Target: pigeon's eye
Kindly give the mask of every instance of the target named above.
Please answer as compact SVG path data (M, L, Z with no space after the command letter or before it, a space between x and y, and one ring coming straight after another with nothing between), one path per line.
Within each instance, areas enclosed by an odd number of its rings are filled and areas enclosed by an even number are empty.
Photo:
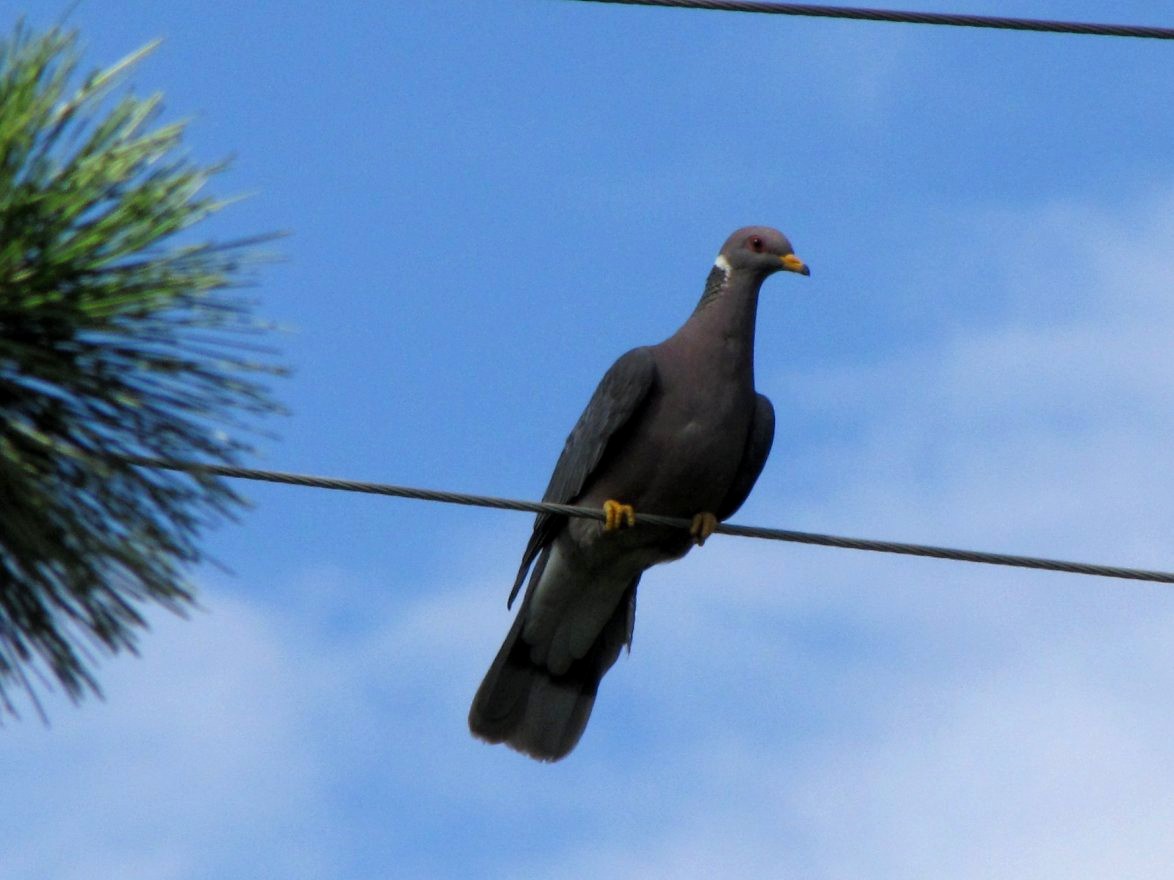
M762 240L759 236L752 236L749 240L749 245L752 250L757 253L763 252L764 248L764 244Z

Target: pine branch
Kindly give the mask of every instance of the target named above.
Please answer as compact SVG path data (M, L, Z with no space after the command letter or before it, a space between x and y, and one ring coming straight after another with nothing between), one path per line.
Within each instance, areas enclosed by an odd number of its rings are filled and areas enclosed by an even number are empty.
M36 703L33 679L58 683L73 700L100 691L92 670L94 655L134 650L145 604L154 603L181 614L194 598L183 572L203 558L196 542L204 528L232 517L244 502L220 477L147 471L119 461L119 455L146 455L231 463L248 453L258 417L279 411L263 380L281 373L269 348L246 341L272 328L252 318L252 303L235 292L251 280L257 241L187 244L191 227L225 205L202 193L205 185L223 166L198 167L180 152L184 123L156 124L162 97L110 96L152 44L74 86L78 59L75 34L57 29L36 37L19 24L10 40L0 42L0 706L13 713L12 690L23 690Z

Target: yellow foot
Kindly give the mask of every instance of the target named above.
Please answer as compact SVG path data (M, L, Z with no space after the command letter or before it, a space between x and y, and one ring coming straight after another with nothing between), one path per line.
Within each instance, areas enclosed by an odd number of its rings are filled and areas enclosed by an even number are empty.
M632 506L608 499L603 505L605 516L604 531L614 531L626 525L630 527L635 525L635 513Z
M702 546L705 542L715 531L718 525L718 521L715 515L709 512L703 512L697 514L693 517L690 529L690 533L698 546Z

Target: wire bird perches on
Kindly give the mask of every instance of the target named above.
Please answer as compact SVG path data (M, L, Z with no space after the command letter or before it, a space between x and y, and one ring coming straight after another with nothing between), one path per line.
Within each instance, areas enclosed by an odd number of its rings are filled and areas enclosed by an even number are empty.
M655 6L859 20L1057 33L1159 39L1174 40L1174 28L1088 23L947 13L937 13L774 2L739 2L735 0L579 0L579 2L597 2L630 5Z
M328 489L509 510L550 513L602 520L605 516L600 509L553 503L517 500L455 492L262 470L214 464L207 464L122 455L121 461L142 467ZM728 535L915 556L1153 582L1174 583L1174 573L1162 572L978 551L972 551L905 543L842 537L778 529L724 524L718 524L716 532ZM689 529L690 520L637 512L636 522Z

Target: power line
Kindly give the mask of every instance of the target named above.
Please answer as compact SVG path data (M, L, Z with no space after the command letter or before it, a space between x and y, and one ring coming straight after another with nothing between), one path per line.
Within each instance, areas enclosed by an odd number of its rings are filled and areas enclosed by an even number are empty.
M136 466L335 490L400 497L412 499L538 513L543 512L602 520L603 510L570 505L509 499L464 493L227 466L123 455L124 460ZM722 534L823 546L935 558L959 561L1164 583L1174 583L1174 573L1161 572L1006 554L954 549L924 545L854 538L722 523L715 530ZM637 512L636 522L687 529L692 525L690 520Z
M579 0L579 2L597 2L630 5L655 6L844 19L1042 32L1171 40L1174 36L1174 28L1087 23L949 13L935 13L773 2L738 2L734 0Z

